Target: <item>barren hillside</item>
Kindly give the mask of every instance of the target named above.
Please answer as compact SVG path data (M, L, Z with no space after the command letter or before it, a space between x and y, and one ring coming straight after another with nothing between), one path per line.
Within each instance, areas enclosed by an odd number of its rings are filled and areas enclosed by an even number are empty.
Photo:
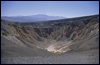
M57 20L48 21L34 22L13 22L5 20L1 20L1 50L2 56L5 56L7 54L11 56L20 56L24 55L25 52L28 57L28 55L32 56L31 53L32 52L33 56L36 52L36 55L40 55L39 54L43 55L44 52L46 56L47 55L55 55L54 53L59 54L63 53L76 54L81 54L92 55L90 54L96 55L94 54L99 55L99 15L91 15L93 16L88 16L73 18ZM21 54L22 52L23 50L23 54ZM17 51L17 55L16 53ZM52 53L50 53L51 51Z

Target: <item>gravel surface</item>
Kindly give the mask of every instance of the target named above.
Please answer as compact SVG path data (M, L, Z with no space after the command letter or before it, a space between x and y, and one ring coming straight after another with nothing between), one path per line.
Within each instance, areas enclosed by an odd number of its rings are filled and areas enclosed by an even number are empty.
M92 56L82 55L58 55L56 56L45 56L31 57L12 57L6 58L8 57L2 58L1 59L1 64L99 64L99 55Z

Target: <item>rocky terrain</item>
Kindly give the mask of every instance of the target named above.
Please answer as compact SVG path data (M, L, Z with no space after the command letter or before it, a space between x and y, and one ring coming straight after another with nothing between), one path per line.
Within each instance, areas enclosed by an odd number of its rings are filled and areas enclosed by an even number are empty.
M36 22L15 22L4 20L1 19L1 56L2 58L7 57L25 57L42 56L54 56L58 54L65 54L66 56L66 53L71 55L75 54L92 56L99 55L99 15L93 15L91 16L86 16L82 17L72 18L57 20L44 21ZM100 60L96 60L97 61L96 63L100 62L98 61Z

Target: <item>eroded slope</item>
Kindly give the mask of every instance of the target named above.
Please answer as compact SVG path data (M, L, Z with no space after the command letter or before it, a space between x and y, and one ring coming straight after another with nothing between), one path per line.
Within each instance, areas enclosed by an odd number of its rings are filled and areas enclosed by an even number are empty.
M58 20L37 22L27 22L23 23L15 22L16 23L9 22L5 20L1 20L1 35L5 37L5 38L10 40L11 41L21 45L22 46L29 45L24 43L26 42L30 43L34 45L38 48L40 48L51 52L58 53L71 52L80 52L96 50L97 54L98 54L99 46L99 15L95 15L93 16L89 16L76 18L66 19ZM92 52L89 54L93 53L95 52Z

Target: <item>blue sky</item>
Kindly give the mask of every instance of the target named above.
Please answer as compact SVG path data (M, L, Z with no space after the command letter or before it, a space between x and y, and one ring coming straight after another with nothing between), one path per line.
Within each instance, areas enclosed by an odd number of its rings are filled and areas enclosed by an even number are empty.
M63 16L69 18L83 16L92 15L99 14L99 1L1 1L1 16L24 16L31 15L44 14L52 16L52 15L55 16Z

